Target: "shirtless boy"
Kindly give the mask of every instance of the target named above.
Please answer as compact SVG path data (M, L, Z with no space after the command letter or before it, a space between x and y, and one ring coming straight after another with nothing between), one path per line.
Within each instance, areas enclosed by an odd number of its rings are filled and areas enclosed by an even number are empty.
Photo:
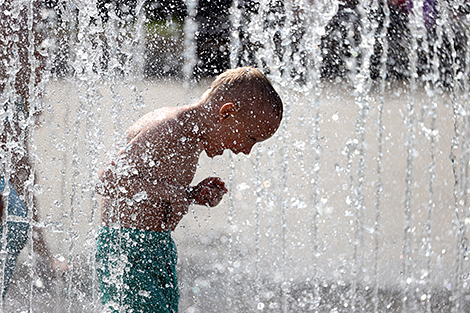
M217 206L227 190L223 181L217 177L208 177L195 186L190 186L195 174L199 156L203 150L211 158L228 149L235 153L249 154L254 145L271 137L279 127L282 118L283 108L281 99L264 75L256 68L244 67L227 71L217 77L209 89L196 104L160 109L146 115L137 121L125 134L126 145L99 175L101 179L96 191L102 195L101 223L97 243L97 269L102 295L102 301L107 310L125 312L177 312L179 296L175 269L176 261L176 248L170 234L188 210L190 204Z

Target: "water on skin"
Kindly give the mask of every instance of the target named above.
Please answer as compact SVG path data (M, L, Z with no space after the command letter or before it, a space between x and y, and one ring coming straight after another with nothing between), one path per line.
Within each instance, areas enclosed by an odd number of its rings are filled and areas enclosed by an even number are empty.
M423 9L430 1L415 1L409 20L409 78L400 80L388 78L389 64L380 62L377 79L371 79L369 67L375 56L374 44L379 40L383 46L379 60L391 59L395 52L386 48L395 46L386 30L394 21L393 8L385 5L383 24L364 18L360 33L348 32L346 38L351 41L360 35L363 39L343 61L348 71L343 78L321 79L322 60L327 58L320 44L329 29L327 25L341 8L337 1L304 1L300 4L263 1L247 12L241 1L233 2L233 26L231 58L233 67L253 62L269 76L285 103L283 123L274 137L254 147L249 156L226 153L211 160L202 155L194 182L213 172L227 182L228 194L217 208L193 207L173 234L179 249L180 312L220 312L228 308L235 312L348 312L365 310L369 312L463 312L469 305L467 234L468 172L468 69L458 67L458 31L452 18L468 28L466 16L455 17L450 5L440 5L435 42L428 42ZM44 81L42 125L30 133L30 148L36 169L37 182L27 186L37 193L41 215L40 225L55 256L69 263L64 279L54 278L51 288L37 279L36 264L40 261L30 244L20 256L10 290L2 303L5 310L76 312L100 310L100 302L94 266L94 240L99 222L99 196L94 193L96 174L120 147L121 137L125 129L146 113L161 107L193 102L207 89L211 80L193 81L188 77L196 63L196 1L189 1L184 38L184 80L144 80L139 72L142 61L143 15L124 28L119 16L111 12L108 24L97 18L96 3L91 0L78 3L64 2L61 25L68 40L70 75L60 79L46 74ZM443 87L440 49L449 45L452 57L450 69L454 88ZM6 170L9 165L8 151L19 147L11 140L0 151ZM423 50L430 56L426 75L418 74ZM359 7L360 14L374 13L380 1ZM139 202L149 196L139 192L131 201ZM136 11L142 13L143 1L138 1ZM107 58L107 68L96 62ZM50 56L58 46L48 46ZM464 61L469 64L469 56L465 52ZM11 87L0 98L6 99ZM247 50L246 37L252 45Z

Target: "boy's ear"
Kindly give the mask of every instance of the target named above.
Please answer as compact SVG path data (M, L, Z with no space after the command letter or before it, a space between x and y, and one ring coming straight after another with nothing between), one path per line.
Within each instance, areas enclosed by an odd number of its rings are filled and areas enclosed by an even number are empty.
M223 105L222 105L219 111L219 116L221 120L223 120L233 116L238 112L239 108L239 107L237 104L230 102Z

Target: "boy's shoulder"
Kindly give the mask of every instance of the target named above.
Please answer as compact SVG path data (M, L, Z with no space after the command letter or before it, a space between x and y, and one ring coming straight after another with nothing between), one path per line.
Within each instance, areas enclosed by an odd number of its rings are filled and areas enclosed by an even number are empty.
M137 120L135 124L142 125L160 123L165 121L174 117L177 111L177 108L173 107L163 107L158 109L157 109L150 112L146 114Z
M149 140L148 136L152 137L156 136L160 137L168 132L168 128L173 128L175 125L174 121L178 111L178 107L163 107L150 112L146 114L137 120L132 126L127 129L125 136L128 143L139 135L145 135Z
M164 124L173 118L175 114L175 108L171 107L163 107L150 112L146 114L140 118L129 128L127 132L134 130L139 130L147 129L159 126Z

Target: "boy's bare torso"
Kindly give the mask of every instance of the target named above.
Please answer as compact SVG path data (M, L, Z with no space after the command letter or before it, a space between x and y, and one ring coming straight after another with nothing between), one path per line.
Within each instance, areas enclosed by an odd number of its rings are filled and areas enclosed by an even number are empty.
M194 127L181 108L165 108L151 112L140 119L127 130L125 137L127 144L125 148L119 152L117 157L103 175L113 175L108 171L113 171L117 179L111 180L115 184L113 192L103 199L102 212L102 223L106 226L119 223L123 227L157 231L167 230L167 221L172 218L176 204L172 203L171 195L164 194L168 190L172 190L176 193L181 192L187 188L194 177L201 148ZM164 190L163 195L159 190Z

